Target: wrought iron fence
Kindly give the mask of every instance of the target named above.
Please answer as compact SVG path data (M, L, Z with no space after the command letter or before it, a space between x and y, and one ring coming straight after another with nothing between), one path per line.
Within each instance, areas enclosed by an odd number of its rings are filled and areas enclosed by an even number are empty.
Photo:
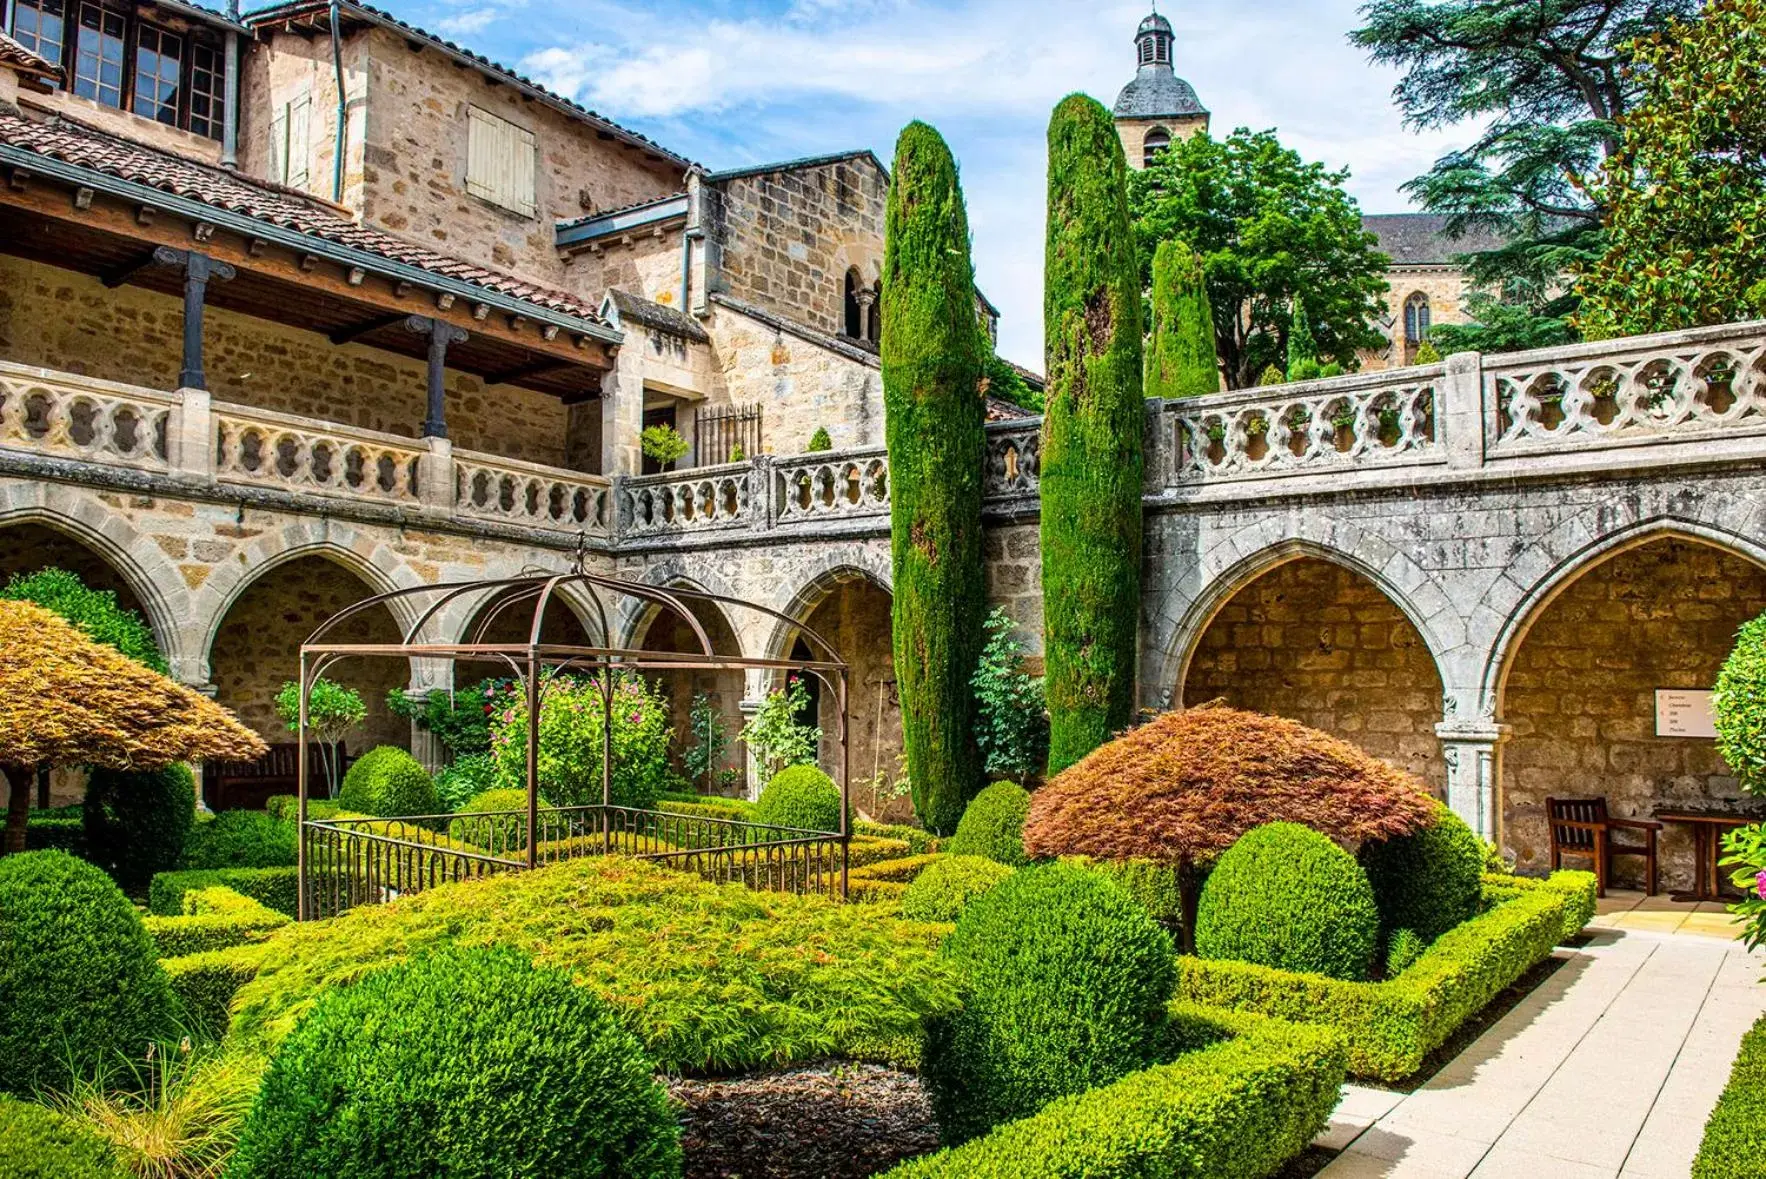
M751 458L761 452L762 407L759 403L696 408L694 415L694 467L715 466L739 460L732 457L739 447L742 458Z
M848 841L839 834L615 806L541 808L531 857L525 810L384 818L309 819L302 830L307 854L307 913L316 918L332 917L360 905L382 903L440 885L529 869L592 855L623 855L690 872L717 883L741 883L757 889L845 897Z

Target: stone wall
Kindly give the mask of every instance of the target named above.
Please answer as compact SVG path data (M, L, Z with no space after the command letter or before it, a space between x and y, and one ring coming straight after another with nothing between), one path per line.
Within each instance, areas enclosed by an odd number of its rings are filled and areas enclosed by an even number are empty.
M681 228L676 228L656 232L642 230L625 239L615 237L565 256L563 280L566 288L596 307L609 288L616 288L671 308L679 304L681 283Z
M1043 648L1043 610L1041 580L1040 523L1033 519L1029 522L986 527L983 538L986 596L989 609L1001 607L1015 622L1014 636L1024 645L1026 657L1040 668Z
M425 363L362 344L332 345L325 337L212 307L205 312L205 370L214 399L414 437L425 415ZM182 305L179 299L131 286L107 289L95 278L14 257L0 255L0 355L8 360L160 389L175 389L181 364ZM565 463L566 410L555 397L509 386L486 387L476 376L449 370L446 414L455 446L554 466Z
M243 174L260 179L272 178L271 133L276 116L304 95L308 103L308 132L305 144L292 134L284 136L294 165L306 164L306 184L293 186L328 202L333 195L338 139L336 128L338 96L337 75L328 38L309 38L282 31L269 31L264 41L242 41L241 100L238 166ZM351 211L361 209L365 193L364 131L367 125L367 93L369 62L366 40L351 37L342 47L343 89L347 98L341 204Z
M1741 623L1766 611L1766 569L1710 546L1682 540L1660 540L1623 553L1584 572L1532 621L1512 660L1502 714L1514 734L1503 749L1504 843L1523 868L1542 869L1550 862L1545 797L1604 796L1614 816L1647 819L1656 803L1740 796L1739 787L1710 740L1658 737L1655 730L1654 691L1659 688L1710 689ZM1692 885L1690 837L1684 827L1671 825L1662 833L1663 886L1680 889ZM1642 862L1627 856L1617 863L1624 879L1637 879Z
M854 266L867 286L881 275L887 178L864 156L832 163L736 177L707 184L709 230L719 245L719 272L712 288L833 335L844 331L845 275Z
M1148 120L1116 119L1115 124L1128 166L1135 171L1144 168L1145 139L1148 133L1156 128L1166 131L1174 143L1209 130L1209 115Z
M818 426L826 428L835 449L884 444L884 408L880 370L875 364L859 361L791 333L780 330L716 302L706 324L723 389L708 399L708 404L759 404L763 411L763 451L779 455L802 454Z
M897 758L901 749L902 726L892 654L891 597L887 591L863 578L840 581L806 618L807 625L829 641L849 667L847 720L849 771L855 805L871 811L869 792L860 786L880 773L889 782L899 775ZM833 693L822 689L819 722L823 730L822 760L825 767L835 768L839 754ZM883 818L905 818L911 814L911 803L903 798L881 808Z
M1463 324L1471 321L1463 304L1470 285L1462 271L1450 266L1397 266L1385 275L1390 287L1384 297L1384 315L1388 317L1390 337L1395 343L1385 352L1365 352L1360 354L1362 371L1377 371L1404 366L1414 361L1415 350L1406 346L1404 339L1404 304L1413 294L1422 293L1429 298L1431 324Z
M685 775L684 752L701 743L701 737L693 731L691 713L694 696L706 696L720 717L727 743L718 769L735 769L740 775L745 763L745 754L737 738L746 720L740 706L745 694L745 673L741 670L698 669L650 672L647 676L669 700L675 767ZM659 611L639 640L643 649L700 655L704 650L687 622L672 611ZM740 647L727 621L713 608L703 608L697 613L716 654L740 654ZM708 789L704 780L693 780L692 787L698 790Z
M1392 602L1364 578L1340 566L1316 559L1303 559L1278 566L1246 586L1214 615L1192 660L1181 697L1188 707L1221 697L1234 707L1285 716L1346 739L1368 752L1420 777L1439 793L1445 789L1445 769L1434 729L1441 716L1441 684L1427 649L1416 630Z

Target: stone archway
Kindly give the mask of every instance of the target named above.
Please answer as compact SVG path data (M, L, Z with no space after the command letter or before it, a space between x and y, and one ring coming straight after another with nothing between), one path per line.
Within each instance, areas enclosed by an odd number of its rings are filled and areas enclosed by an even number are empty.
M746 690L743 670L687 669L646 673L668 698L676 766L685 774L684 752L700 743L691 723L692 701L701 694L710 702L723 727L726 743L720 765L714 768L711 781L693 780L694 789L716 793L742 792L746 788L743 751L736 739L746 721L741 706ZM656 605L639 618L628 645L639 650L700 655L704 648L687 620L671 609ZM691 611L717 655L739 656L742 648L728 617L715 603L686 600L682 603ZM720 776L727 781L730 788L724 789Z
M1315 556L1298 556L1261 571L1219 604L1195 643L1174 696L1185 707L1220 698L1233 706L1290 718L1348 740L1373 755L1418 775L1440 794L1445 791L1447 770L1435 729L1442 716L1442 680L1425 639L1409 618L1372 580L1345 565Z
M1522 869L1543 869L1549 864L1549 840L1544 811L1546 797L1604 796L1615 816L1648 818L1658 802L1690 802L1740 793L1711 740L1656 736L1654 691L1658 688L1709 689L1741 623L1766 611L1766 566L1712 541L1685 533L1658 531L1629 539L1553 582L1516 626L1496 683L1497 716L1510 732L1501 754L1500 841ZM1693 871L1686 832L1671 826L1661 836L1661 883L1670 889L1689 885ZM1621 882L1631 882L1636 863L1627 858L1617 864Z

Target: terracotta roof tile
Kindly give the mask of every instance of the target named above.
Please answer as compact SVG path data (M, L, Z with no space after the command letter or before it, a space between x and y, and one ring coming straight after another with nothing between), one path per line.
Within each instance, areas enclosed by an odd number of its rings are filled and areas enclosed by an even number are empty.
M177 195L479 287L547 309L594 322L602 322L597 310L569 294L443 254L353 220L331 207L302 194L115 137L64 119L39 122L0 112L0 143Z
M60 72L49 62L4 32L0 32L0 67L10 68L18 72L47 79L57 78Z

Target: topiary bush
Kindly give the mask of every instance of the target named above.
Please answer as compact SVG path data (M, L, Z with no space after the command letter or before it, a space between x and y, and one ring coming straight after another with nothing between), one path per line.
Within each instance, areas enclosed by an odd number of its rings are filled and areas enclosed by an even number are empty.
M497 852L526 847L526 815L528 799L526 790L499 787L486 790L472 797L459 810L465 816L482 816L453 819L449 824L449 837Z
M1195 934L1197 953L1204 958L1227 959L1348 980L1365 979L1378 942L1379 914L1366 874L1350 855L1324 836L1294 823L1269 823L1246 833L1219 858L1201 891Z
M821 832L839 832L841 819L841 801L839 789L827 775L814 765L795 765L779 771L762 791L753 811L752 819L757 825L792 828Z
M1766 793L1766 614L1744 623L1737 633L1736 644L1719 672L1714 687L1712 705L1718 752L1750 793Z
M1426 944L1480 912L1485 853L1483 844L1473 830L1446 806L1440 805L1436 824L1414 834L1363 844L1357 857L1370 882L1385 931L1409 930Z
M154 874L179 867L195 818L195 783L189 767L179 764L155 770L130 772L100 768L92 770L84 801L82 826L87 858L107 869L123 888L138 891L146 886Z
M1023 866L1031 862L1023 848L1023 829L1030 803L1030 793L1019 784L1002 780L982 790L968 804L947 847L951 854L961 856L981 856L1011 867Z
M433 815L442 808L431 777L408 752L393 746L379 746L360 757L346 772L338 800L345 810L382 817Z
M275 1054L241 1136L228 1179L445 1175L466 1179L516 1175L665 1177L681 1174L680 1132L666 1092L653 1077L654 1063L606 1003L562 970L537 967L514 951L477 949L426 955L324 994Z
M911 920L950 923L956 922L969 902L988 891L1012 874L1014 869L982 856L946 854L920 869L910 882L902 899L902 915Z
M185 842L183 864L186 869L261 868L291 867L297 863L297 834L293 823L280 821L265 812L244 810L224 811L212 819L194 824Z
M962 1011L930 1021L922 1073L947 1144L961 1143L1002 1123L1034 1113L1052 1099L1102 1086L1155 1062L1174 978L1173 948L1169 937L1127 893L1100 875L1072 865L1052 864L1020 869L968 905L940 952L966 973L970 988Z
M173 1031L176 1003L137 910L102 869L58 851L20 853L0 859L0 996L4 996L5 1015L0 1023L0 1090L26 1094L39 1087L60 1087L120 1052L139 1060L148 1044Z
M43 1106L0 1096L0 1179L130 1179L130 1174L119 1163L109 1143L76 1120Z
M1766 1173L1766 1017L1762 1017L1743 1039L1727 1083L1705 1125L1701 1144L1692 1168L1692 1179L1750 1179Z

